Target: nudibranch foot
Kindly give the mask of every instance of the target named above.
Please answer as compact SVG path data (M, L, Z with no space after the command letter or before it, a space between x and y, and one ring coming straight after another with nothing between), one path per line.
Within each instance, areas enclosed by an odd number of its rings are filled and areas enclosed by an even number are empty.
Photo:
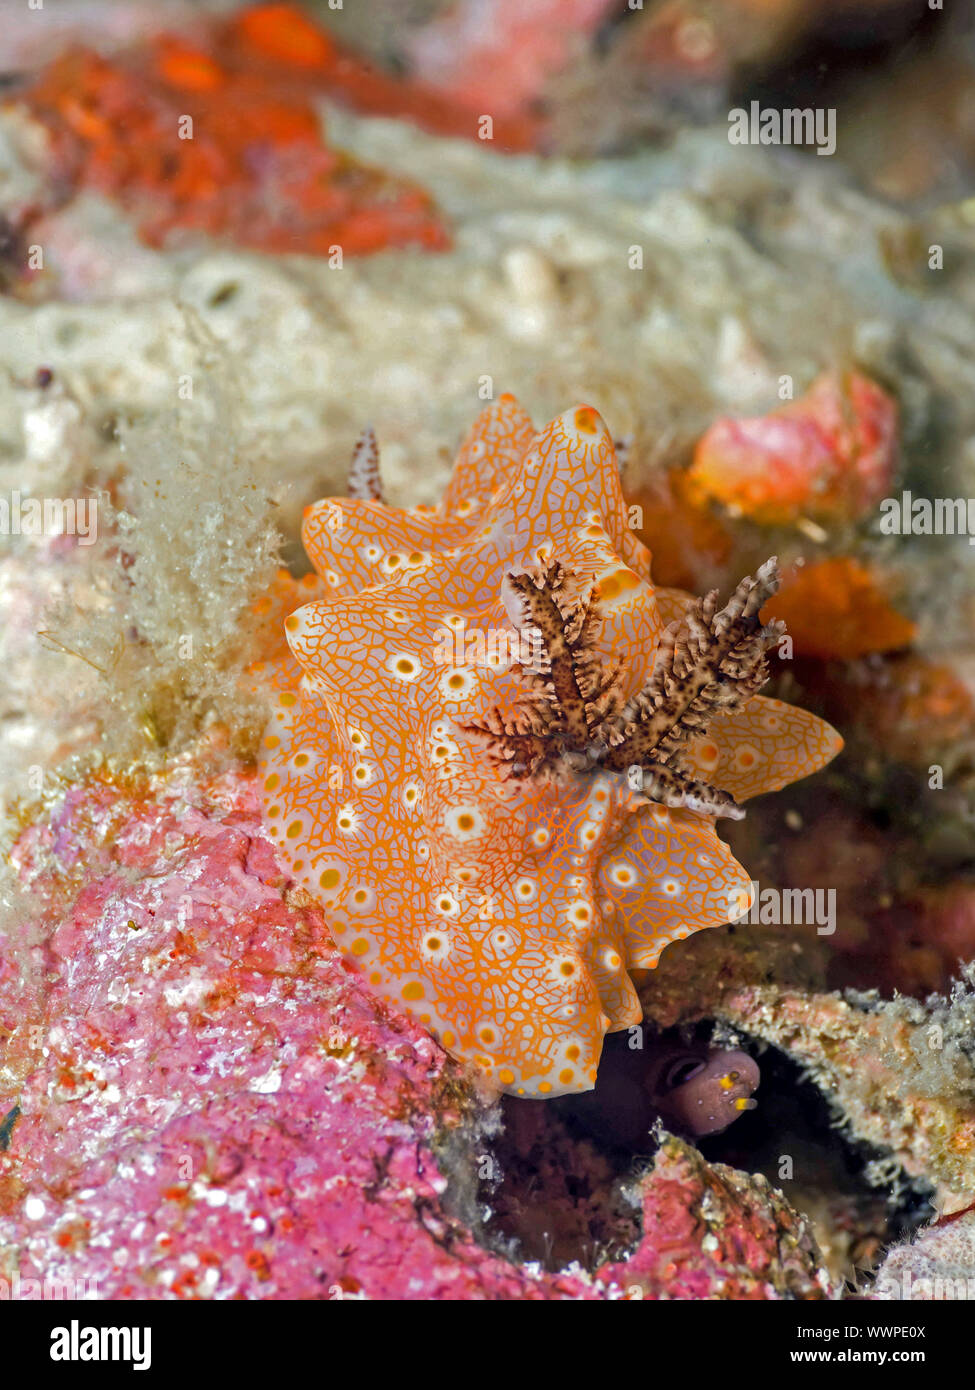
M774 561L743 582L727 605L652 586L649 554L629 525L612 439L595 409L579 405L538 432L513 397L504 395L481 414L464 442L441 504L400 510L381 502L375 441L368 432L357 450L350 497L327 499L306 508L302 536L316 574L300 581L284 622L287 650L270 654L262 675L276 690L261 769L267 825L293 880L321 902L336 945L382 996L415 1014L454 1056L475 1066L489 1085L517 1096L549 1097L592 1089L605 1036L640 1023L643 1013L629 972L654 967L667 944L741 916L751 905L750 877L715 832L715 818L824 765L841 747L835 731L807 712L757 695L778 625L760 623L759 609L778 581ZM289 587L282 583L268 601L277 612Z

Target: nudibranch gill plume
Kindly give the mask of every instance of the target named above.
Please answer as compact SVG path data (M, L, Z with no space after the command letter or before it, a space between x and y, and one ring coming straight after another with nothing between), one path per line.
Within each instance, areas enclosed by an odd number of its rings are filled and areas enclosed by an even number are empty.
M303 542L316 572L295 584L283 574L267 605L281 611L287 643L260 670L276 692L260 769L269 830L294 880L322 904L335 942L381 996L416 1015L448 1051L478 1068L496 1088L518 1096L551 1097L592 1089L605 1034L640 1024L643 1012L629 972L654 967L667 944L740 916L751 903L750 878L715 832L715 817L742 814L738 803L820 769L842 746L837 734L813 714L755 693L767 679L766 651L779 640L781 624L761 624L757 611L778 585L774 561L743 581L727 604L652 586L649 553L629 527L613 442L598 412L584 405L565 412L538 434L517 400L506 394L482 412L464 441L440 505L399 510L382 502L375 438L365 433L354 458L349 497L320 500L304 513Z

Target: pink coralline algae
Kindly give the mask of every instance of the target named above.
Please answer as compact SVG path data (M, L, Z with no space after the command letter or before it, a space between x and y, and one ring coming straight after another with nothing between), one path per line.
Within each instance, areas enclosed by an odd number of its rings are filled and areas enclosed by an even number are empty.
M474 110L515 116L530 112L538 100L547 78L579 53L613 7L613 0L538 0L529 7L516 0L463 0L412 36L409 43L410 57L423 79L451 96L457 102Z
M476 1123L478 1103L455 1065L417 1023L376 1001L360 976L333 948L319 911L282 875L260 826L257 787L240 773L200 782L186 765L165 779L128 792L105 782L70 791L50 818L23 832L12 857L42 914L32 927L34 946L0 937L0 1275L9 1280L78 1279L78 1289L105 1298L619 1298L649 1296L822 1296L816 1256L797 1216L759 1181L717 1170L674 1140L641 1187L646 1233L631 1256L588 1275L577 1265L564 1274L547 1274L488 1252L452 1211L438 1139Z
M817 378L803 397L766 416L746 419L721 418L712 425L698 443L688 481L694 496L720 502L732 511L764 523L792 522L802 516L821 519L858 518L888 494L896 466L897 404L879 385L860 373L826 372Z
M828 1275L817 1266L817 1251L805 1221L763 1177L747 1175L727 1166L707 1164L695 1149L672 1137L661 1146L651 1177L642 1187L642 1215L645 1238L626 1261L604 1267L601 1275L624 1285L630 1298L757 1301L783 1298L812 1300L826 1298L831 1291Z

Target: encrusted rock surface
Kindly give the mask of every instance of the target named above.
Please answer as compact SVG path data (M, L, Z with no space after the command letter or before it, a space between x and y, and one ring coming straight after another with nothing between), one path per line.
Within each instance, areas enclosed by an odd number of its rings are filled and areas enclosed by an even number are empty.
M335 953L320 914L288 887L261 829L254 783L236 772L203 782L186 761L170 775L123 787L99 780L72 790L20 838L12 857L40 915L4 926L0 994L0 1269L6 1278L75 1277L99 1297L506 1298L823 1297L828 1289L803 1220L762 1180L706 1163L694 1149L669 1138L635 1193L646 1232L629 1254L588 1274L577 1263L556 1274L490 1249L490 1226L476 1213L472 1174L495 1113L419 1026L382 1005Z
M879 1271L871 1296L878 1301L913 1301L970 1300L975 1292L975 1208L970 1208L947 1217L919 1232L915 1238L891 1248Z

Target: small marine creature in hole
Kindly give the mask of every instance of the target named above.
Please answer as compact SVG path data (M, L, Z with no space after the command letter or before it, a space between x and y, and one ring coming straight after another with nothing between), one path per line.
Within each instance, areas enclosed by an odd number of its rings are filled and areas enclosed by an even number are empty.
M757 1104L752 1097L760 1082L760 1068L747 1052L652 1036L646 1028L614 1034L605 1040L595 1089L576 1097L565 1097L559 1103L574 1120L604 1144L634 1152L648 1151L654 1144L653 1129L658 1118L670 1130L697 1138L720 1133ZM638 1033L640 1046L632 1045Z
M338 948L382 997L414 1014L451 1054L475 1067L489 1088L518 1096L553 1097L592 1089L605 1036L641 1024L643 1010L630 971L655 968L663 949L702 929L737 919L751 904L750 876L715 832L716 818L743 816L742 800L780 787L825 765L842 745L834 729L800 708L758 696L783 625L762 622L759 611L779 585L774 559L743 580L726 603L653 586L649 553L631 529L611 435L594 408L569 409L538 433L517 401L507 394L484 410L463 444L441 504L400 510L383 502L375 440L368 432L356 452L351 497L326 499L306 508L302 536L316 573L296 582L282 575L262 609L284 637L254 675L277 691L260 769L268 829L294 882L320 902Z

